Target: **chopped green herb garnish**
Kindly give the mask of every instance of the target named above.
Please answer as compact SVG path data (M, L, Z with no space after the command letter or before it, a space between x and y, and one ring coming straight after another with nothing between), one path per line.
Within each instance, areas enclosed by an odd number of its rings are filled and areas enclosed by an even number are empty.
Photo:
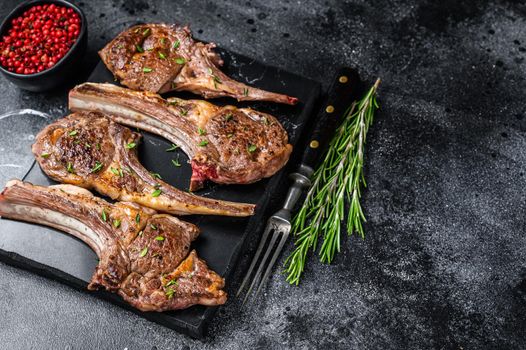
M267 117L264 116L263 118L262 116L262 120L263 124L268 125L269 125L269 123Z
M103 209L101 215L102 220L105 222L107 221L107 215L105 209Z
M97 162L96 160L95 165L91 170L91 174L92 173L98 172L101 168L102 170L103 164L98 161Z
M114 219L113 221L113 225L115 228L119 228L121 224L121 220L117 219Z
M151 172L150 174L155 178L160 179L161 179L163 178L159 175L161 174Z
M140 53L143 53L144 51L144 49L139 45L135 45L136 51Z
M198 128L198 134L201 136L206 134L206 131L203 129L199 127Z
M181 165L179 161L179 159L172 159L171 161L174 166L176 167L180 167Z
M127 146L124 146L128 149L132 149L136 147L136 143L134 142L132 142L125 145Z
M96 143L96 149L99 150L101 149L101 147L100 143Z
M50 155L51 154L47 152L43 152L42 154L41 152L41 157L46 158L48 158Z
M140 28L136 28L134 31L134 33L138 33L140 30Z
M162 190L160 189L156 189L158 190L153 191L151 195L153 197L158 197L162 192Z
M68 161L67 166L66 168L69 173L74 173L74 170L73 166L71 162L69 162Z
M142 34L144 36L148 35L150 32L150 28L148 28L144 30Z
M232 113L228 113L225 117L226 122L227 121L231 121L229 120L233 119L233 115Z
M163 44L164 45L166 40L167 39L163 37L163 38L160 39L161 44Z
M233 137L233 133L229 133L228 135L227 133L227 138L232 138Z
M119 173L119 176L122 178L123 177L123 173L122 169L118 169Z
M91 147L92 146L88 143L85 143L85 148L90 149Z
M180 42L181 41L177 40L173 43L172 47L173 49L177 49L179 47L180 43Z
M148 252L148 247L146 247L142 249L139 255L139 257L144 257Z
M181 111L180 112L182 116L186 116L188 112L188 110L186 109L181 109Z
M153 224L150 224L150 226L153 230L157 230L157 226Z
M172 288L167 288L165 293L168 298L171 299L173 297L174 291Z
M178 281L174 279L172 279L167 283L166 283L165 287L168 287L172 285L178 285Z
M203 147L207 145L208 145L208 141L207 140L203 140L199 142L198 145L198 146Z
M179 58L181 57L177 58L176 57L175 62L178 64L185 64L186 60L183 58Z
M138 224L140 223L140 215L141 214L137 213L135 218L135 222Z
M74 130L68 133L70 134L67 135L71 136L75 136L79 133L78 132L77 130Z
M179 146L174 144L172 144L172 146L170 148L166 149L166 152L170 152L174 151L179 148Z
M212 75L214 84L214 86L217 90L217 84L221 84L222 82L216 75Z
M119 176L119 172L118 169L111 167L110 166L110 170L114 175Z
M251 144L251 146L250 144L247 148L248 152L252 153L256 151L257 150L257 146Z
M159 241L163 241L166 239L162 236L158 236L154 238L156 239L154 240Z
M153 69L148 67L144 67L143 70L144 73L148 73L153 71Z
M158 55L160 59L166 59L166 57L162 52L158 51Z
M244 96L248 96L248 88L244 88L243 91Z
M143 230L142 230L138 232L138 236L142 236L143 234Z

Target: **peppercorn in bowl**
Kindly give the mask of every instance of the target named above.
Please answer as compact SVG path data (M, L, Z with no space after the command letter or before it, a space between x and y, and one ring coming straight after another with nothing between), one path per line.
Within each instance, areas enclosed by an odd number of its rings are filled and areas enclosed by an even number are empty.
M0 70L6 78L21 88L32 91L43 91L55 88L75 76L75 71L81 63L87 44L87 24L85 16L78 7L64 0L33 0L21 4L12 11L3 21L0 26Z

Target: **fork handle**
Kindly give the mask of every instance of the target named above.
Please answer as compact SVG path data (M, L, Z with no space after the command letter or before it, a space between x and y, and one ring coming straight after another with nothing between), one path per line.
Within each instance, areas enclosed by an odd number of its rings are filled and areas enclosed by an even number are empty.
M289 189L283 206L283 209L287 211L292 211L294 207L301 195L304 189L311 187L311 182L309 178L313 171L309 166L301 165L297 172L290 174L289 177L294 181L292 185Z

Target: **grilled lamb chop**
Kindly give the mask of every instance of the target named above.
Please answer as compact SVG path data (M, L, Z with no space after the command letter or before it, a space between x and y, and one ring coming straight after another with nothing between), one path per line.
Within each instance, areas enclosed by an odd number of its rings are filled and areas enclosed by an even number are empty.
M221 72L219 68L223 63L218 54L213 51L215 44L206 44L194 41L188 28L174 25L158 24L145 24L135 26L121 33L103 48L99 53L106 66L122 84L136 90L162 93L173 90L182 91L189 91L201 95L205 98L211 98L227 96L235 98L239 101L248 100L259 100L290 104L297 104L297 98L258 89L233 80Z
M69 108L74 111L90 110L104 112L116 122L145 130L163 137L180 146L190 159L193 172L190 185L192 191L201 188L205 179L224 184L242 184L251 183L272 175L284 166L288 160L292 149L286 132L278 121L270 115L247 108L238 108L231 106L219 107L201 100L186 100L171 98L165 100L156 94L135 91L110 84L85 83L71 90L69 96Z
M116 200L135 202L157 210L174 214L202 214L236 216L244 216L253 215L254 205L216 200L197 196L174 188L148 172L138 161L136 150L140 140L140 135L112 121L99 112L80 112L61 119L49 125L38 134L32 150L44 172L53 179L57 181L95 190Z
M198 227L166 214L158 214L153 210L133 203L119 202L112 204L94 196L87 190L71 185L59 185L47 187L37 186L17 180L11 180L0 195L0 217L7 218L47 225L66 232L84 241L95 251L99 258L99 263L88 287L91 290L102 289L119 294L126 301L137 309L144 311L161 311L181 309L197 304L208 305L219 305L225 303L224 280L208 268L205 262L197 257L195 250L190 252L190 244L199 234Z

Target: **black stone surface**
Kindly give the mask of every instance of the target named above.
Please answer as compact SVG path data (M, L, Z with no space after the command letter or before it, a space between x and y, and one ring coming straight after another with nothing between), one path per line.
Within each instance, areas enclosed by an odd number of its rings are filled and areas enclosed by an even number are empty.
M80 1L89 19L89 47L85 62L79 65L79 81L85 78L97 60L95 51L119 31L135 20L189 22L199 39L217 42L220 46L321 81L329 78L333 67L340 64L355 65L369 82L381 76L380 101L382 108L371 131L366 155L368 187L363 198L367 218L367 239L345 238L342 252L332 266L321 265L313 258L300 287L290 287L278 273L273 276L264 295L256 304L243 308L234 297L220 311L206 341L196 341L142 319L111 304L24 271L0 264L0 347L8 349L46 348L51 349L242 349L246 348L359 349L522 349L526 347L526 241L525 237L526 87L526 7L522 1L376 1L372 2L262 1L238 2L154 1ZM67 88L48 94L23 93L2 79L0 85L0 112L26 107L43 110L58 117L66 112L65 99ZM246 265L257 240L255 236L240 262ZM0 15L5 15L17 2L3 0ZM16 173L16 168L0 166L1 175ZM13 160L0 158L0 164L11 164Z

